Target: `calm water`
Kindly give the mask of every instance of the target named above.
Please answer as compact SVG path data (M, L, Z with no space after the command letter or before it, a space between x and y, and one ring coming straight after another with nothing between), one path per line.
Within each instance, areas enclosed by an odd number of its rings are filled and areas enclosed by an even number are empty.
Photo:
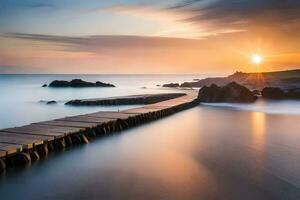
M191 81L195 78L200 78L205 76L197 75L139 75L0 75L0 128L4 128L29 124L29 123L53 119L71 115L75 115L94 112L102 110L121 110L129 108L133 106L122 106L118 107L110 106L103 107L99 106L93 107L80 107L64 106L65 102L73 99L88 98L105 97L136 94L154 93L177 92L179 91L175 90L158 87L156 85L165 83ZM80 78L87 81L99 81L111 83L117 86L116 88L50 88L42 88L41 86L45 83L49 84L52 81L56 79L61 80L70 80L74 78ZM52 105L46 105L40 102L42 100L54 100L58 101L58 104ZM146 87L148 89L142 89L142 87Z
M192 109L178 113L167 118L125 131L121 134L94 140L88 145L68 149L64 152L52 154L46 160L33 163L30 167L19 169L12 169L0 177L0 199L117 199L138 199L191 200L206 199L210 200L223 199L265 199L300 199L300 122L299 102L294 101L272 102L259 101L250 105L236 104L215 104L201 105ZM123 109L125 108L108 107L80 108L63 106L63 102L70 99L77 98L97 97L154 92L169 92L170 90L158 88L154 85L164 82L177 82L173 76L158 77L142 77L136 76L122 77L85 77L86 80L101 80L121 86L113 89L58 89L40 88L40 84L51 81L53 77L35 77L29 76L28 78L0 77L1 99L1 127L7 127L29 122L106 109ZM57 105L48 106L37 101L42 99L62 101ZM189 80L195 77L181 76L182 81ZM149 89L140 89L144 85Z
M167 118L138 127L108 138L94 140L88 145L70 149L65 152L50 156L47 160L38 162L25 169L17 171L17 173L9 172L0 179L0 191L1 199L126 199L163 199L167 200L214 199L260 199L265 200L272 199L300 199L300 133L299 116L277 115L270 115L259 112L239 111L202 106L198 107L182 112Z

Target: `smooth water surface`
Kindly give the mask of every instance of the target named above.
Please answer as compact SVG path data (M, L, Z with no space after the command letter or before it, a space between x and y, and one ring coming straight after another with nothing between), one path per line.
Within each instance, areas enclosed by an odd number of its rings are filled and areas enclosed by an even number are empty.
M88 113L104 110L114 110L114 111L127 109L137 106L109 106L81 107L65 106L64 103L69 100L78 99L104 97L131 95L137 94L154 93L181 92L177 90L164 88L156 86L158 84L160 85L165 83L191 81L195 78L200 78L205 76L197 75L0 75L0 129L5 128L24 125L35 122L54 119L63 117ZM70 80L75 78L79 78L88 81L100 81L114 84L117 88L41 88L44 83L48 84L54 80ZM42 100L46 101L55 100L59 104L46 105L46 102L39 102Z
M250 199L267 200L300 199L300 125L298 116L288 115L272 115L259 112L241 111L203 106L200 106L181 112L167 118L125 131L121 134L94 140L88 145L72 148L56 155L52 154L44 161L40 161L25 169L7 172L0 180L0 193L1 199L90 199L137 199L141 200L146 199L183 200Z

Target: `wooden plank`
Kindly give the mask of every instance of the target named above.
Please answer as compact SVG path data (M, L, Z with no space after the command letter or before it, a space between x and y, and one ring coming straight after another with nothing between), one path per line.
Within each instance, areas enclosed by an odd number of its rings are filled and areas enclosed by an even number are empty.
M5 137L16 138L27 140L33 140L35 145L43 144L44 143L48 141L51 141L53 137L45 136L34 135L24 134L14 133L4 132L0 131L0 138L1 136Z
M52 136L54 140L54 138L59 138L64 136L64 134L62 133L53 132L45 130L33 130L27 129L20 127L14 127L16 128L11 128L0 130L4 132L16 133L32 135L50 136Z
M52 121L47 121L38 123L40 124L51 125L55 126L70 127L89 128L91 128L97 126L97 123L90 123L78 122L66 121L58 120L54 120Z
M143 114L151 112L154 112L159 111L164 109L156 108L147 108L141 107L143 108L136 108L123 111L122 111L123 113L138 114Z
M38 123L34 123L34 124L27 125L22 127L34 130L46 130L51 132L64 133L68 135L73 133L75 132L79 132L83 130L84 130L84 128L72 127L64 127L60 126L48 125Z
M37 142L36 140L32 139L28 139L17 137L9 137L2 135L0 135L0 143L15 144L22 145L23 148L28 149L32 148L35 142ZM37 143L40 144L42 143Z
M22 151L22 145L13 144L1 143L0 144L0 150L5 151L7 155L13 154L18 152Z
M100 118L93 117L85 115L86 116L81 116L69 117L61 119L59 120L62 121L78 122L91 123L97 123L98 125L104 123L111 122L109 121L114 121L114 119Z
M127 119L129 117L136 116L136 114L133 114L121 112L106 112L100 111L102 112L98 112L86 115L86 116L97 117L101 118L116 119Z

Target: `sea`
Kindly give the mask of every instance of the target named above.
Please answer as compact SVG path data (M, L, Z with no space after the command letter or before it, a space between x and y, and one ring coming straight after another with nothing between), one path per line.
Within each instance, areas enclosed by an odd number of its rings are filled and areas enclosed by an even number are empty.
M155 199L174 200L238 200L242 199L247 200L300 200L300 101L269 101L259 100L253 104L203 104L162 119L139 126L108 137L91 140L89 144L66 149L61 152L50 153L48 157L23 167L11 169L0 175L0 199L96 199L118 200L125 199L151 200ZM0 128L19 126L35 122L105 110L122 110L142 105L126 106L110 106L76 107L63 105L66 101L74 99L119 96L138 94L180 92L181 90L157 86L165 83L176 82L180 83L210 76L211 75L0 75ZM44 83L48 84L54 80L69 80L79 78L88 81L100 81L115 84L116 88L41 88ZM56 100L57 104L48 105L43 101Z

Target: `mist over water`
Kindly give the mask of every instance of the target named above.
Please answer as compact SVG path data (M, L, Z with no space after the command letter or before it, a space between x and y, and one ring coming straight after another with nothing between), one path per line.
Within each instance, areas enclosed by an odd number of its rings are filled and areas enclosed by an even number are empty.
M248 200L259 199L265 200L300 199L300 158L299 154L300 128L298 116L276 115L271 115L258 112L239 111L199 106L189 110L178 113L169 117L134 128L128 130L110 137L94 140L88 145L68 149L62 153L52 154L44 161L40 161L25 169L10 171L0 179L0 195L6 199L21 199L25 197L29 199L138 199L194 200L201 199L213 200L218 199Z
M43 121L62 117L82 114L100 111L115 110L113 111L128 109L137 106L109 106L79 107L65 106L64 103L70 100L77 99L119 96L150 93L158 93L181 92L177 90L158 87L155 85L161 85L165 83L191 81L195 78L200 78L205 77L200 75L0 75L0 128L5 128L24 125L34 122ZM75 78L79 78L84 80L93 82L100 81L114 84L117 88L45 88L41 87L44 83L48 84L54 80L71 80ZM39 102L42 100L48 101L51 100L55 100L59 104L49 105ZM146 86L146 89L141 88Z
M287 199L300 200L300 122L300 103L296 101L283 101L277 102L259 101L253 104L203 104L160 120L142 125L105 138L98 138L85 145L67 149L63 152L51 153L47 159L36 162L27 167L11 169L4 174L0 176L0 198L7 199L106 199L110 200L127 199L151 200L156 199L172 200L227 199L233 200L248 199L276 200ZM124 76L43 75L28 75L24 76L16 75L0 76L0 128L22 125L34 122L72 115L94 112L101 110L123 110L129 106L115 107L72 107L63 105L67 100L79 98L89 98L164 92L175 92L179 90L156 87L157 84L190 81L201 76L142 76L138 75ZM89 88L77 89L66 88L54 89L40 87L45 83L49 83L55 79L70 80L74 78L81 78L88 81L101 81L115 84L117 88ZM58 105L46 105L39 100L58 100ZM141 89L144 85L148 89Z

